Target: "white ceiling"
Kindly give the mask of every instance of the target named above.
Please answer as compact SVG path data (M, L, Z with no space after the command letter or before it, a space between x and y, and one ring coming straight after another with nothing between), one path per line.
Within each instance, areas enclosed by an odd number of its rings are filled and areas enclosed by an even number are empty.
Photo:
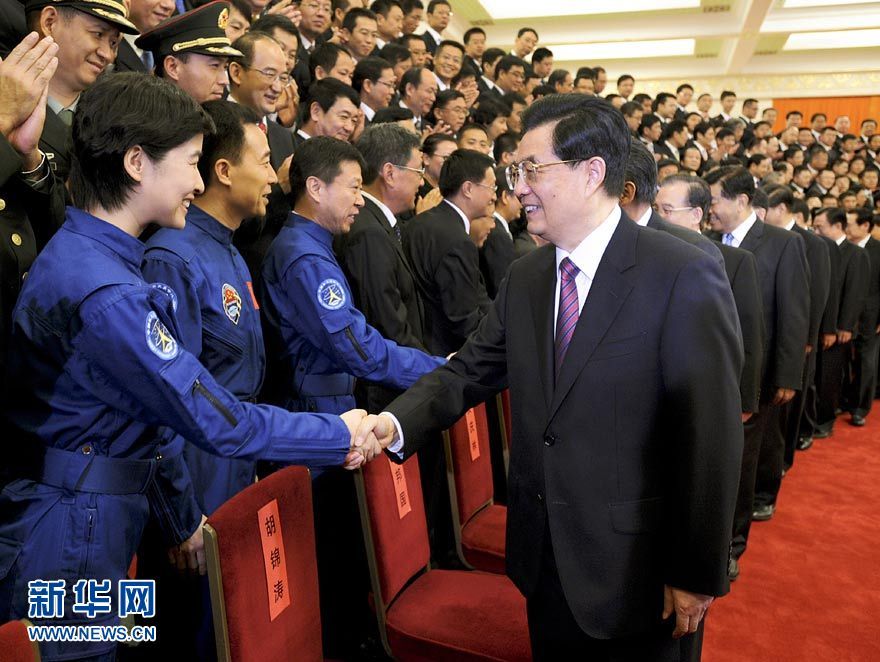
M610 79L627 72L639 79L688 80L692 78L756 77L877 72L880 66L880 2L855 2L848 0L820 3L813 0L616 0L451 0L454 13L450 31L459 35L476 24L486 29L489 45L510 48L518 28L528 25L538 31L541 44L559 52L555 64L573 70L582 65L604 65ZM610 52L598 62L579 54L578 44L601 44Z

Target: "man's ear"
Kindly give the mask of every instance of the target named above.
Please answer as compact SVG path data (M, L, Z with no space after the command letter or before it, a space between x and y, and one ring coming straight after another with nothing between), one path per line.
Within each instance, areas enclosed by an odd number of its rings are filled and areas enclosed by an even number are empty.
M619 202L621 206L629 205L634 200L636 193L636 187L634 183L630 181L625 181L623 191L619 198Z

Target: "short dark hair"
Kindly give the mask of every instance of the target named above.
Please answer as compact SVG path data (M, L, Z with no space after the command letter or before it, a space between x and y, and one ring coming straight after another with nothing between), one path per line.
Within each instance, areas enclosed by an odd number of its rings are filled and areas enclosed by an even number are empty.
M725 166L715 170L713 170L705 175L704 178L708 185L720 184L721 192L723 197L730 200L739 195L746 195L749 202L753 200L755 193L755 186L753 177L743 166Z
M595 81L597 77L597 70L592 67L587 66L583 66L578 68L575 75L575 79L582 78L588 78Z
M830 125L826 125L820 132L820 134L823 134L827 132L832 132L837 133L836 129L832 126Z
M703 213L703 219L708 218L711 205L711 195L709 187L703 179L689 175L676 174L669 176L660 184L661 188L668 185L679 184L685 184L687 188L687 204L689 206L701 209Z
M552 71L547 80L547 84L552 87L556 85L564 82L566 78L570 75L569 71L565 69L557 69Z
M535 49L532 55L532 64L536 63L541 62L548 57L553 57L553 53L548 48L544 47L539 47Z
M642 110L641 105L633 101L627 101L620 106L620 112L626 117L632 117L637 111L641 112Z
M730 129L725 127L721 127L716 132L716 140L722 140L729 136L735 136L734 132Z
M823 207L816 213L816 217L822 214L826 214L829 225L840 225L841 229L845 229L847 221L845 211L837 207Z
M420 0L401 0L401 5L405 15L410 13L416 9L424 9L424 3Z
M874 228L874 215L871 209L864 207L859 207L854 210L857 216L856 222L859 225L869 224L869 232Z
M248 25L252 25L252 16L253 8L244 0L227 0L231 6L237 10L245 19L248 23Z
M474 109L473 114L473 121L488 127L499 117L506 117L510 112L509 108L503 103L490 98L481 99L479 106Z
M820 117L826 120L827 120L827 114L822 112L816 112L818 113L813 113L810 118L810 123L812 123L816 121Z
M369 8L375 15L381 15L385 18L387 18L389 12L395 6L403 9L399 1L397 0L374 0L371 4Z
M693 133L695 138L699 135L705 135L709 129L713 128L710 122L702 121L694 127Z
M795 177L799 174L804 171L811 172L809 167L806 165L800 165L793 168L793 177Z
M668 122L664 128L661 139L663 140L667 140L671 138L673 134L679 133L687 130L687 124L682 120L673 120Z
M653 114L647 114L643 116L638 129L639 136L643 134L645 129L649 129L655 124L661 123L660 118Z
M486 32L480 27L472 27L467 30L464 34L462 39L464 44L468 44L472 36L477 34L481 34L486 38Z
M555 123L552 134L553 150L560 160L572 160L581 161L598 156L605 161L606 176L603 186L607 196L618 197L623 191L625 168L629 153L630 135L623 116L605 100L586 95L565 95L553 94L535 102L523 112L522 120L524 132L549 123Z
M720 96L720 99L723 100L729 97L736 97L736 93L730 90L723 90Z
M457 149L446 159L441 168L438 185L439 190L444 197L448 197L457 193L465 182L480 182L484 177L487 170L494 166L492 158L485 154L473 150L463 149Z
M760 208L765 210L769 208L769 204L768 197L766 193L763 188L756 187L753 197L751 201L751 206L756 209Z
M411 53L407 47L397 43L387 43L379 50L379 57L389 62L393 66L401 62L411 58Z
M403 35L397 39L397 43L405 47L409 50L408 42L415 41L424 44L424 42L420 36L413 33L409 33Z
M357 63L352 78L352 86L359 94L362 90L364 81L368 80L373 82L377 81L385 70L392 69L392 65L387 61L379 57L366 57Z
M628 74L623 74L617 79L617 83L618 87L623 81L630 80L634 82L635 80L633 76Z
M483 54L481 61L483 67L491 65L495 63L500 59L505 56L505 52L499 48L493 47L487 49ZM480 72L481 75L484 72Z
M753 165L758 165L770 157L765 154L754 154L748 157L747 165L750 169Z
M554 88L548 84L536 86L532 91L532 96L534 100L556 93Z
M211 134L215 129L212 120L190 96L167 81L133 72L125 72L101 77L80 96L72 127L72 160L69 187L75 206L87 210L99 206L108 211L119 210L137 185L124 169L124 158L127 150L139 145L152 162L159 162L172 150L200 134Z
M634 95L632 100L637 103L642 104L646 100L651 100L650 94L643 93L639 93Z
M438 92L432 109L443 109L452 101L459 98L464 99L464 94L454 89L447 89L442 91Z
M294 36L299 39L300 35L299 31L295 24L286 16L282 14L263 14L251 24L251 31L264 33L272 36L273 31L277 29Z
M387 123L368 127L357 142L356 146L363 158L365 166L363 170L363 183L369 185L375 181L384 164L406 165L411 155L413 149L419 150L420 144L419 137L403 127L393 123Z
M799 116L803 117L803 113L801 111L797 110L792 110L788 112L787 111L785 118L786 120L794 116Z
M496 137L493 147L493 155L496 162L500 162L502 155L506 152L510 152L515 151L519 143L519 137L517 134L510 132L505 132Z
M198 168L206 190L212 182L215 162L223 158L235 164L239 163L245 142L245 126L249 124L256 125L261 121L259 115L249 107L223 100L203 102L202 107L214 123L216 129L213 133L205 135L203 142L202 153L198 163Z
M653 155L640 140L633 138L630 142L630 150L625 169L625 181L633 183L635 190L635 201L642 204L653 204L657 191L658 171L657 164Z
M414 119L414 114L407 108L396 106L391 106L378 109L375 114L370 126L374 126L382 124Z
M676 95L680 94L683 90L687 89L691 90L692 93L694 90L693 86L688 83L684 83L679 85L676 89Z
M434 133L426 137L421 146L421 151L428 156L433 156L436 151L438 145L443 142L456 142L455 138L450 134L438 133Z
M433 13L436 7L440 5L444 5L451 8L451 3L447 0L431 0L428 5L427 9L427 13Z
M356 27L358 19L363 18L374 21L377 21L376 14L371 10L360 7L355 7L346 13L342 24L342 28L348 30L349 32L353 31Z
M501 72L509 72L514 67L519 66L523 68L524 72L528 68L528 64L520 58L514 55L504 55L496 66L494 74L494 79L497 80Z
M401 77L398 86L398 91L402 99L406 96L406 87L411 84L414 88L418 88L421 82L421 78L422 72L426 70L424 67L411 67Z
M810 216L810 211L804 199L795 198L792 204L791 208L791 212L795 214L800 214L804 220L808 219Z
M253 61L255 47L257 42L266 40L280 46L273 36L265 32L257 31L249 31L239 37L233 42L232 47L241 52L242 56L233 56L230 60L248 68Z
M652 104L652 108L655 112L660 106L665 103L670 99L674 99L674 95L670 93L666 92L659 92L654 99Z
M517 38L522 37L525 33L530 32L536 35L536 39L539 39L539 35L535 29L530 27L523 27L518 30L517 34Z
M326 78L315 82L310 85L302 102L300 110L301 120L305 121L309 120L311 105L316 102L325 113L341 98L346 98L359 108L360 98L353 88L333 78Z
M769 207L775 207L779 205L784 205L791 212L794 199L793 191L787 186L778 185L766 189Z
M743 108L747 105L754 104L758 104L758 100L754 98L746 98L743 102Z
M316 47L309 57L308 67L309 66L310 80L316 80L315 72L319 66L326 72L331 71L335 66L341 54L349 54L344 48L330 42L324 42Z
M347 142L326 136L318 136L305 141L297 148L296 158L291 161L289 174L291 189L291 199L298 201L305 192L306 182L309 177L315 177L328 184L340 174L342 162L356 162L363 172L365 164L359 150Z

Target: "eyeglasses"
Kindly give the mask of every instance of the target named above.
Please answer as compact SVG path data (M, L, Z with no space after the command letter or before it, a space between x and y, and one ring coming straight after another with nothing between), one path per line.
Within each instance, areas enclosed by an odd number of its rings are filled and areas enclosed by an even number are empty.
M380 84L384 85L390 89L395 89L395 82L393 81L387 81L379 79L378 78L375 82L376 84Z
M418 173L420 177L424 176L426 169L425 167L417 168L412 167L404 165L396 164L390 164L397 168L414 172Z
M666 205L654 205L654 209L659 213L666 215L668 215L674 212L694 209L697 208L693 206L673 207Z
M479 182L470 182L473 184L490 190L494 192L496 190L496 186L494 185L490 185Z
M314 12L321 11L328 14L332 13L332 5L329 3L320 4L316 2L301 3L303 4L300 6L306 7Z
M509 186L511 190L515 189L517 184L520 179L524 179L529 186L533 185L537 180L537 176L539 171L544 168L557 165L580 162L586 159L573 159L539 164L529 161L523 161L518 163L510 164L505 170L505 175Z
M273 85L277 81L281 82L282 86L286 86L289 85L292 79L288 73L284 72L277 73L272 70L264 70L258 69L244 65L244 68L257 72L269 85Z

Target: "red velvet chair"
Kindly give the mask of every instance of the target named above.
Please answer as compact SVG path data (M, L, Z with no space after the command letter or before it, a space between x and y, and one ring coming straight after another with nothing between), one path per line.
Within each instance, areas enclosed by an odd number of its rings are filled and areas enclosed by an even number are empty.
M389 655L400 661L456 662L484 660L526 661L531 659L524 598L506 576L475 571L432 570L429 566L430 553L417 457L412 457L401 465L393 464L383 455L367 465L355 477L370 568L374 602L383 643ZM406 493L399 490L402 482L406 484Z
M310 474L305 467L292 466L274 473L242 491L220 507L205 524L205 542L218 660L240 662L291 659L306 661L323 660ZM277 519L273 511L273 502L277 504ZM280 609L272 620L272 608ZM283 608L286 593L290 604ZM270 594L269 575L274 589ZM278 590L279 578L282 582L280 596ZM286 573L280 571L286 564Z
M447 463L447 473L457 551L462 562L468 567L504 575L505 563L506 507L493 502L493 484L487 415L485 404L480 404L472 409L443 434Z
M39 662L41 658L39 651L38 644L29 640L27 629L31 624L28 620L16 620L0 625L0 659L4 662Z

